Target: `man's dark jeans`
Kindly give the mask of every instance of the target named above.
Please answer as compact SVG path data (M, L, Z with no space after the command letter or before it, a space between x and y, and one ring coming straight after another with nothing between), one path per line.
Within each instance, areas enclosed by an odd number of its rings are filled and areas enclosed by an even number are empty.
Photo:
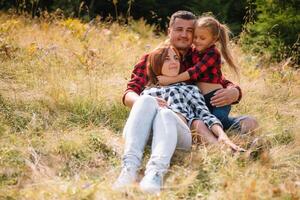
M212 106L210 102L211 98L215 95L213 94L218 90L215 90L211 92L204 95L205 101L208 108L210 112L218 118L221 122L224 130L233 129L238 129L239 127L239 118L229 117L229 115L231 109L231 105L228 105L221 107Z

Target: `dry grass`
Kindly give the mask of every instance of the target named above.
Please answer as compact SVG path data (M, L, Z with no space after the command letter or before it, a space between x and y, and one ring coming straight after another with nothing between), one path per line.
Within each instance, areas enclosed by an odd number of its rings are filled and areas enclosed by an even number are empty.
M0 199L7 199L300 199L300 136L298 132L300 128L300 90L299 71L291 70L285 63L275 64L271 68L260 64L259 58L242 53L237 45L233 48L241 68L240 84L244 92L243 102L234 107L233 114L248 114L257 117L261 125L256 136L262 137L262 142L257 150L250 155L232 155L212 146L195 146L191 153L176 152L165 183L165 188L159 197L142 194L135 186L122 193L112 191L110 187L120 171L120 156L122 152L121 131L129 111L121 104L121 98L133 66L144 53L157 46L166 37L152 35L153 27L146 26L142 20L126 26L96 21L86 24L74 19L60 19L55 16L32 20L25 16L15 16L0 12L0 172ZM232 136L232 139L247 147L254 136ZM225 69L228 78L238 81Z

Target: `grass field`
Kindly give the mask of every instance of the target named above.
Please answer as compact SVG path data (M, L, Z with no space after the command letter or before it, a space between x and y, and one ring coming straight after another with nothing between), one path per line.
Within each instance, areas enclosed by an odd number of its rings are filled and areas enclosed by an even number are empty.
M299 71L292 70L287 62L271 64L264 63L259 57L242 52L238 45L231 46L241 69L241 76L239 81L224 67L227 78L239 84L243 90L243 100L233 108L232 115L245 114L255 116L261 125L254 136L247 135L240 137L234 135L230 137L245 148L256 137L261 137L261 145L250 155L233 155L213 146L194 146L191 153L176 152L165 182L165 188L159 196L147 196L134 187L123 193L112 191L111 186L120 171L120 160L123 144L121 132L129 111L120 101L133 66L145 52L149 51L165 40L166 36L153 34L154 27L148 26L142 21L134 21L126 26L95 20L89 23L83 23L75 19L66 19L53 15L48 15L38 19L4 13L0 14L0 199L141 199L300 199L300 86Z

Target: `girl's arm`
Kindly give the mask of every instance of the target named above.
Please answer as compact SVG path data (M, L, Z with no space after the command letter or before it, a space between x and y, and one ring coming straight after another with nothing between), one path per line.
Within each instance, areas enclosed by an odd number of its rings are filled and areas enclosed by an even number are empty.
M174 83L186 81L190 79L189 73L186 71L176 76L170 77L172 76L157 76L158 82L159 80L160 85L169 85Z
M189 68L184 72L176 76L172 77L162 76L158 76L159 83L162 85L167 85L179 82L190 80L195 81L199 80L200 76L204 77L205 81L213 83L217 81L214 80L220 80L218 79L222 78L222 74L218 68L220 65L221 60L221 56L219 52L214 48L212 48L205 52L201 60L198 62L193 66ZM198 54L194 52L194 56L198 56ZM212 74L213 76L210 75Z

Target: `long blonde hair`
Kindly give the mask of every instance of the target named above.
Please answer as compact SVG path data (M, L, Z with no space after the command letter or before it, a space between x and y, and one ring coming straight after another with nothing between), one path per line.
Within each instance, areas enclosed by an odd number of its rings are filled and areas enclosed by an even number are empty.
M214 38L220 43L221 47L221 53L224 58L230 67L237 75L239 74L238 69L238 67L234 61L233 57L230 50L229 49L228 44L229 46L229 34L231 33L229 29L226 25L219 22L218 20L211 16L201 16L196 22L196 27L203 28L208 28L211 32Z

